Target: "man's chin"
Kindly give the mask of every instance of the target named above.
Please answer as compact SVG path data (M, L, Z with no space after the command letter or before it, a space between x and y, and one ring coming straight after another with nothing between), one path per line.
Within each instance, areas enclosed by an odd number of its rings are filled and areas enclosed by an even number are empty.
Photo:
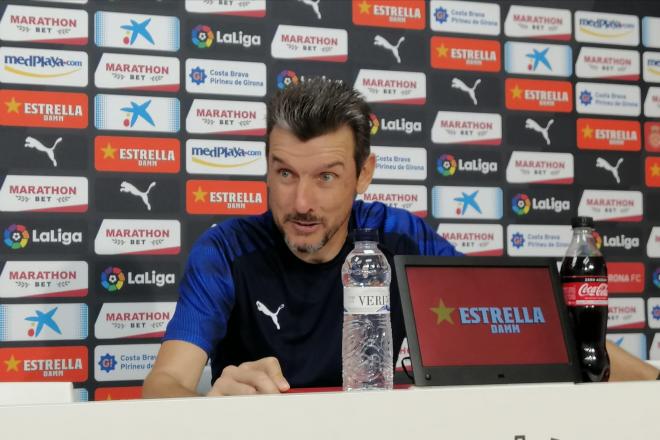
M295 253L307 254L311 254L315 253L319 251L324 247L327 242L326 240L309 240L291 239L289 235L285 235L285 241L290 250Z

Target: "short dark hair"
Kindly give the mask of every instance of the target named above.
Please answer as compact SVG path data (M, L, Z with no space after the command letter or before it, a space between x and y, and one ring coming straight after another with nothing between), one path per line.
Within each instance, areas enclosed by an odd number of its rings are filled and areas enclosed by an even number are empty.
M277 92L268 103L267 137L276 126L292 131L294 135L303 141L334 131L345 125L349 126L353 132L355 143L354 157L358 175L370 152L370 119L371 109L361 94L343 82L318 77L305 80L296 84L292 84Z

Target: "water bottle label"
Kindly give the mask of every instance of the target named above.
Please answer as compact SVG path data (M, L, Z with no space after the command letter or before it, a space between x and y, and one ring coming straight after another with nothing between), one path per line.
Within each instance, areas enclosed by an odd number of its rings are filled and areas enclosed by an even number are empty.
M563 290L565 302L567 306L608 306L608 285L606 276L591 276L589 277L568 277L563 283Z
M390 312L390 294L389 287L344 287L344 313L355 314L385 314Z

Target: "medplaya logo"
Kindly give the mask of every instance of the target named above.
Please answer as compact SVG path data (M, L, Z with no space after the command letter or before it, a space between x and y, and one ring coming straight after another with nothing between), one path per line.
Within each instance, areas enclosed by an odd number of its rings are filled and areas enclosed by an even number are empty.
M271 56L276 59L293 59L335 62L346 62L348 57L348 35L346 30L342 29L321 28L285 25L279 25L271 43Z
M505 34L509 37L541 39L569 41L572 34L571 11L567 9L559 9L539 7L512 5L509 9L505 22Z
M452 244L458 251L468 256L499 256L503 255L503 230L502 225L494 224L444 223L440 223L437 229L437 233Z
M420 217L425 218L428 213L427 191L425 186L421 185L394 185L370 184L366 191L362 194L357 195L357 200L363 200L367 202L379 202L391 207L404 209Z
M104 219L101 224L97 233L94 244L96 255L116 255L120 254L129 255L175 255L179 253L181 240L180 225L179 220L149 220L127 219Z
M364 95L367 101L373 103L383 103L413 105L423 105L426 101L426 74L419 72L412 72L392 71L360 69L354 84L354 88Z
M104 53L101 57L95 73L95 84L97 88L108 89L173 92L179 91L179 77L180 67L178 58L139 55Z
M83 177L11 175L7 175L0 189L0 212L86 212L88 205L88 185L87 178Z
M84 261L7 261L4 265L0 274L0 298L57 297L83 297L87 295L88 289L88 264Z
M136 303L106 303L102 306L94 326L94 331L96 339L143 338L160 338L164 336L166 326L174 313L176 302L138 302Z
M633 15L594 12L594 11L578 11L575 11L575 37L576 41L584 43L594 43L616 45L637 46L639 43L639 18Z
M643 77L644 81L649 82L660 83L660 52L644 52L643 57L642 66L643 64Z
M177 17L123 13L99 11L94 15L95 44L100 47L177 52L179 48L180 23Z
M41 85L46 81L51 85L55 86L86 87L88 82L88 57L85 52L56 50L51 50L5 47L0 47L0 82L7 83Z
M220 100L194 99L186 119L186 132L193 134L219 134L230 135L263 136L266 131L266 107L264 103Z
M191 13L210 14L260 18L266 16L266 0L208 0L204 1L194 0L185 0L185 10Z
M642 221L643 215L643 206L642 193L638 191L587 190L583 191L578 210L578 215L583 216L590 216L596 221L638 222Z
M191 93L198 93L232 95L251 96L260 97L266 95L266 67L264 63L196 59L188 58L186 62L186 90Z
M220 140L203 140L191 139L186 142L186 169L189 174L251 175L262 176L266 173L265 142L255 142Z
M88 17L87 12L83 10L13 5L9 4L6 8L0 23L0 40L16 42L25 42L76 45L86 45L88 41Z

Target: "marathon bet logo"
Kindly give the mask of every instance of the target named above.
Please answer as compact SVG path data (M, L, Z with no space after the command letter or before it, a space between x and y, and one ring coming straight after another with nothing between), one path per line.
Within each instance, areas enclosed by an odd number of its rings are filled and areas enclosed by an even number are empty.
M74 45L86 45L88 41L88 16L86 11L82 10L12 5L8 5L0 22L0 40L16 42L31 42Z

